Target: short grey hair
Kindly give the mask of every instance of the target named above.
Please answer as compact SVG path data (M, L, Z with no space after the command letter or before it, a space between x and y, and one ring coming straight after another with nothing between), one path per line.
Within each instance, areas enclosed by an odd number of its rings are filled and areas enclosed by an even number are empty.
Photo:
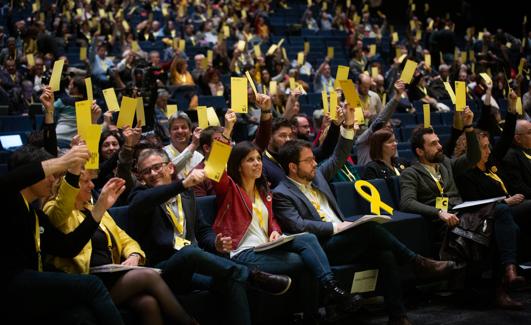
M188 115L184 112L179 111L170 116L170 117L168 121L168 128L171 129L173 123L177 120L182 119L180 120L185 120L188 125L189 129L192 130L192 122Z
M152 156L158 156L162 158L164 163L165 162L169 162L170 160L169 156L168 155L163 149L153 148L147 148L141 151L140 151L139 155L137 159L137 170L139 170L139 167L142 162L146 159Z

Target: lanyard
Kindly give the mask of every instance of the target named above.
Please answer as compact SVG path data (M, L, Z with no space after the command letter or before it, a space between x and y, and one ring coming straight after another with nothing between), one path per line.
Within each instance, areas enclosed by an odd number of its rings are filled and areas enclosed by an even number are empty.
M427 169L426 169L431 177L434 181L436 183L437 187L439 190L442 197L444 197L444 190L443 186L442 186L440 181Z
M267 157L271 160L277 164L279 164L280 165L277 160L276 160L268 150L265 150L264 152Z
M310 188L309 191L308 199L309 199L311 203L317 211L321 219L321 220L326 222L326 218L324 213L321 209L319 201L317 192L313 189Z
M252 206L253 208L253 215L256 215L258 219L260 227L264 232L267 237L268 233L268 232L265 226L264 221L263 214L263 209L262 204L260 204L262 201L258 191L254 190L254 202Z
M351 173L346 164L345 164L341 170L349 180L349 181L354 182L356 181L356 177Z
M179 234L183 234L184 215L183 211L181 195L180 194L176 197L178 209L178 214L180 218L177 217L174 212L172 208L170 203L166 203L166 209L168 213L175 228Z
M400 176L400 172L397 168L393 166L394 171L397 176Z
M34 210L33 212L35 217L35 231L34 235L35 239L35 247L38 260L38 271L42 273L42 262L40 246L40 229L39 220L37 215ZM23 199L28 210L28 212L31 212L31 210L28 202L22 194Z
M426 97L428 95L427 92L426 88L424 87L418 86L417 88L423 92Z
M499 184L502 188L505 194L507 195L509 194L504 183L501 179L496 173L491 170L490 172L485 172L485 175L491 178L495 181L499 183Z

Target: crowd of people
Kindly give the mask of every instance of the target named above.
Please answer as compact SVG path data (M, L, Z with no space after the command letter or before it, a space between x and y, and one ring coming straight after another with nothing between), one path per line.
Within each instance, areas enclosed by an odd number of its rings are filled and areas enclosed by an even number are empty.
M6 248L4 290L10 298L2 316L17 324L31 321L70 324L80 319L97 324L123 324L123 310L131 311L142 324L198 324L201 317L184 307L177 297L206 289L217 301L220 323L251 324L253 318L248 296L249 286L270 295L282 295L292 289L302 303L302 321L312 325L331 317L321 313L320 306L335 306L340 313L355 313L365 298L342 287L331 267L366 261L378 267L388 324L409 324L398 267L409 264L417 277L434 280L463 278L458 289L473 287L485 270L491 270L494 301L499 308L522 309L526 304L511 297L511 291L527 285L518 264L531 258L531 88L528 60L531 56L531 34L516 37L500 29L493 33L469 27L461 34L451 19L433 16L428 9L408 4L409 27L390 26L383 3L363 1L205 1L144 1L136 0L58 1L8 1L0 10L5 14L0 29L0 100L10 115L35 115L34 106L42 107L43 123L24 146L9 154L8 173L0 176L2 204L6 209L7 227L1 246ZM385 227L373 221L352 228L353 216L343 215L330 183L382 179L391 184L397 176L400 182L399 210L424 216L437 252L425 257L411 249ZM287 55L289 36L280 33L272 18L291 7L304 8L295 24L305 32L343 35L336 57L326 50L315 60L310 49L293 61ZM397 155L404 121L396 113L419 117L431 112L432 117L444 114L453 116L444 140L430 125L418 125L409 140L413 159ZM89 99L89 92L94 99L90 108L90 123L101 126L97 170L84 168L92 156L76 120L76 102ZM101 90L113 88L119 101L124 97L143 98L145 122L138 115L135 124L117 127L117 118ZM247 88L248 113L237 113L231 107L230 77L244 77L247 71L256 88ZM222 122L199 128L197 108L202 98L216 96L229 108L214 110ZM224 173L216 180L206 177L205 167L215 145L232 146ZM333 73L344 51L349 79L353 80L359 97L359 107L348 101ZM211 221L201 214L196 197L216 196L216 212ZM456 112L452 88L455 81L465 82L467 107ZM50 78L55 60L65 60L59 91L51 91ZM127 227L122 229L107 211L114 207L126 207ZM280 239L284 234L300 234L281 246L259 252L255 247ZM317 93L327 104L304 111L302 100ZM110 264L120 264L131 269L117 272L91 273L91 269ZM400 79L407 60L418 62L411 81ZM453 209L464 202L494 198L498 200L464 209ZM177 102L179 111L171 113L169 107Z

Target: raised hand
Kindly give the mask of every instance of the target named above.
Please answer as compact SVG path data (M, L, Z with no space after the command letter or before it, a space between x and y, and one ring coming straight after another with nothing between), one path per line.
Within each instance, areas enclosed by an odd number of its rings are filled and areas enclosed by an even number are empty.
M40 97L39 97L42 104L43 104L44 108L47 112L51 111L53 115L54 108L53 103L54 105L54 94L52 91L50 86L43 86L43 91Z
M474 116L474 114L471 109L467 106L466 106L463 112L463 122L464 126L471 125L472 125Z
M96 102L96 100L93 100L92 106L91 109L91 114L92 122L93 124L97 124L97 122L102 113L102 109L100 107Z
M233 128L237 120L236 112L235 114L232 110L233 109L228 109L225 115L225 121L223 135L225 138L230 139Z
M270 96L263 94L256 94L256 103L257 105L262 111L266 110L270 110L272 107L272 102Z
M126 126L122 133L124 138L124 144L126 147L133 148L140 140L142 131L141 128L133 128Z
M186 188L190 188L202 182L205 178L205 174L203 169L193 169L183 181L183 186Z
M405 85L404 81L403 81L399 79L399 80L396 81L393 86L394 86L395 92L395 98L396 100L400 100L401 97L405 90Z
M103 187L97 201L94 206L92 211L92 215L96 222L100 222L102 217L106 210L113 206L116 201L121 194L125 191L125 180L116 177L110 179Z
M70 169L74 169L74 170L80 166L84 166L90 157L90 153L86 145L82 144L74 146L65 154L59 158L60 162L63 167L63 171Z

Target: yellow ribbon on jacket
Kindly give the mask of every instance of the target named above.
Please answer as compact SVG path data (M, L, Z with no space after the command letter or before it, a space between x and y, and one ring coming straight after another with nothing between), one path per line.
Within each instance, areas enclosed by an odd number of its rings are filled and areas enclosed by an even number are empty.
M392 215L393 213L393 208L385 203L381 200L380 195L376 187L367 181L363 180L359 180L354 183L356 191L362 196L362 198L369 202L371 207L371 213L378 215L380 215L381 208L387 212ZM365 187L369 189L369 193L363 188Z

